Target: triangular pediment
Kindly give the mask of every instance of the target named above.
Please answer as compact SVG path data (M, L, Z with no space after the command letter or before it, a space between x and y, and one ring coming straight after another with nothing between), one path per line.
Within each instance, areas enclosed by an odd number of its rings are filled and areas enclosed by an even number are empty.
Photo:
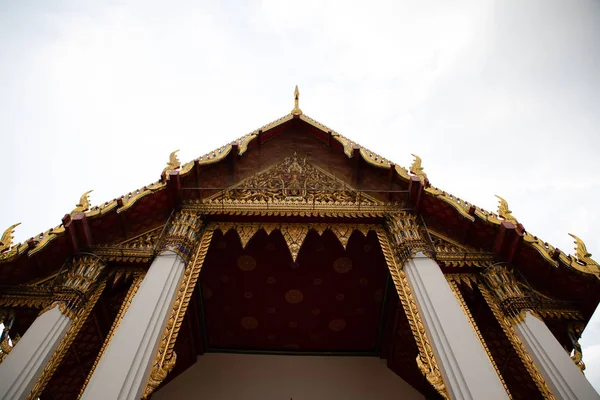
M382 204L374 198L352 187L345 182L310 162L306 158L295 155L287 157L280 162L208 198L207 202L219 202L223 201L241 203L290 203L324 205L329 204L354 204L373 205Z

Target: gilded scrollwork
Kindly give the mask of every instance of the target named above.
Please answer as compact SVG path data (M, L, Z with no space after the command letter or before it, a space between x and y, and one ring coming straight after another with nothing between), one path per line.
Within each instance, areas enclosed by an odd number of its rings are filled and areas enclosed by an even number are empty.
M186 312L207 253L214 231L214 227L208 226L202 231L200 241L196 249L193 257L185 270L168 318L167 322L159 343L157 351L142 398L147 398L154 392L171 371L175 365L176 361L176 354L174 350L175 343Z
M387 220L387 227L394 241L398 259L403 263L417 252L421 251L429 254L432 253L431 248L423 238L421 232L421 228L417 220L416 215L408 213L403 213L390 216Z
M275 205L279 202L287 202L291 204L304 203L312 205L353 204L357 203L374 205L378 203L373 197L359 192L317 166L294 154L293 156L285 158L282 162L271 167L231 187L226 190L207 199L207 203L223 204L223 200L229 203L234 201L251 203L262 202L267 202Z
M289 249L293 260L295 262L309 229L305 224L288 224L280 226L280 230Z
M531 303L530 298L526 292L526 288L520 283L509 269L500 265L495 265L488 268L483 272L482 276L485 282L500 304L507 320L512 324L516 324L525 320L526 311L533 311L533 307Z
M473 267L486 267L491 266L494 262L494 257L493 253L482 251L459 243L439 233L429 230L429 234L431 238L433 246L435 250L434 256L435 260L445 265L455 267L462 267L466 266Z
M225 233L231 230L236 230L244 247L258 231L262 229L268 234L277 228L281 232L290 251L293 261L295 261L298 255L305 238L310 230L314 230L321 235L327 230L331 231L337 237L344 249L346 248L349 238L355 230L359 231L366 237L369 231L376 229L376 225L366 224L348 224L342 223L336 224L314 223L281 223L277 224L269 223L242 223L220 222L212 225L214 229L218 229Z
M200 215L193 211L184 209L177 213L167 229L165 236L160 245L160 250L170 250L180 255L183 259L187 261L196 247L199 238L199 234L202 224L202 220Z
M381 228L377 228L376 232L391 276L403 308L405 312L419 352L416 361L418 367L428 381L438 392L444 399L450 399L438 363L436 359L422 319L405 273L402 269L402 261L398 260L395 253L392 248L391 242L385 230Z

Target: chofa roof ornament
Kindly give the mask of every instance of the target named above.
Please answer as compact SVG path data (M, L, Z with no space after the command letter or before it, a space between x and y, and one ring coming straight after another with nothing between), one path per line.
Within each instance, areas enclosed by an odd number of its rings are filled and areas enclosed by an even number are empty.
M12 245L13 237L15 228L19 225L20 225L20 223L16 223L8 228L2 235L0 238L0 253L10 249Z
M294 93L294 107L292 111L291 110L291 114L296 115L298 116L303 114L301 109L299 107L299 90L297 85L296 85Z

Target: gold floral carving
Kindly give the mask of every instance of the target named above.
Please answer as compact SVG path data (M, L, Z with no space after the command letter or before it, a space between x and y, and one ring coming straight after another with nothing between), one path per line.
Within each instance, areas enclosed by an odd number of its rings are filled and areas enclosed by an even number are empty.
M32 400L39 398L50 379L58 367L83 325L94 306L101 295L107 282L103 279L93 291L92 294L83 307L78 310L70 326L39 377L27 399Z
M224 234L233 229L237 231L243 245L249 241L258 231L262 229L269 235L275 229L280 230L292 255L293 261L295 261L304 240L309 230L314 230L321 235L327 230L329 230L334 233L344 248L345 248L352 233L356 230L362 233L365 237L370 230L375 230L377 226L369 224L330 224L314 223L294 224L282 223L278 224L268 223L244 223L220 222L213 225L214 229L220 229Z
M503 198L497 195L495 196L499 199L498 214L501 218L508 222L512 222L512 223L516 224L518 223L516 219L512 214L512 212L509 208L507 201Z
M214 231L212 226L207 226L201 234L201 239L189 264L187 265L179 287L176 294L167 322L159 343L157 351L142 398L147 398L158 388L161 383L171 371L175 365L176 357L174 350L175 343L192 295L195 287L209 247Z
M88 374L78 396L78 400L82 396L96 368L106 349L110 343L125 314L131 303L141 284L141 283L145 276L145 272L134 272L134 278L121 305L113 323L106 337L89 373Z
M480 283L478 286L485 300L517 354L520 358L538 389L545 399L556 399L547 384L544 378L541 374L518 335L516 333L510 321L504 314L493 295L486 287L484 284Z
M71 212L71 215L76 215L74 214L82 213L90 209L91 203L90 205L89 194L94 190L90 190L81 195L79 203L76 206Z
M534 306L526 292L527 288L519 283L512 272L509 269L499 265L495 265L486 269L482 274L482 276L488 287L498 300L502 310L507 320L514 324L525 321L526 311L534 311Z
M512 399L512 396L494 359L490 352L485 340L482 335L468 307L465 302L464 298L456 281L448 279L449 285L461 307L470 324L472 329L475 333L496 373L504 388L509 399Z
M441 234L428 230L435 250L434 256L435 260L447 266L458 267L468 266L473 267L486 267L491 266L494 262L494 257L493 253L477 250L459 243Z
M379 204L374 198L352 188L342 181L317 166L294 154L290 157L286 157L282 162L254 175L223 191L204 200L204 204L252 204L258 202L302 204L309 204L314 206L335 204Z
M477 286L478 282L477 275L473 274L465 273L459 274L445 274L446 279L451 282L455 283L458 285L463 285L467 286L471 290Z
M392 249L391 242L383 229L378 228L377 233L384 257L402 305L405 312L414 338L419 352L416 361L419 368L427 380L438 392L444 399L450 399L448 393L423 322L407 278Z
M196 246L200 229L202 225L201 216L193 211L184 209L177 213L168 228L163 242L161 245L161 250L169 250L178 254L187 262Z
M301 247L305 239L309 229L305 224L287 224L281 226L280 230L287 244L291 254L293 262L295 262L299 253Z
M245 248L250 240L255 234L258 230L256 224L237 224L235 227L236 232L237 232L241 242L243 248Z
M275 216L290 217L322 217L345 218L378 218L398 212L404 207L400 204L358 204L354 202L341 202L321 203L301 202L294 200L289 200L273 202L265 201L214 199L212 200L191 200L185 203L184 208L208 215L260 216L265 217ZM367 195L359 195L365 197Z
M353 225L343 224L330 225L330 230L336 235L342 246L346 249L350 237L354 231Z
M105 269L105 263L98 256L86 255L81 255L73 258L72 264L65 277L61 277L60 282L63 286L70 288L81 293L87 293L91 287L91 286L95 284L100 274Z
M397 252L397 256L402 264L416 253L419 251L431 253L430 248L422 237L416 215L407 213L390 216L387 221L387 227L394 240L394 248Z
M115 245L99 245L92 247L93 252L107 261L118 261L133 262L137 263L142 262L148 262L152 260L155 254L155 249L158 247L160 239L164 229L164 224L146 232Z
M118 247L132 249L153 249L156 245L165 226L161 225L142 234L129 239L119 244Z

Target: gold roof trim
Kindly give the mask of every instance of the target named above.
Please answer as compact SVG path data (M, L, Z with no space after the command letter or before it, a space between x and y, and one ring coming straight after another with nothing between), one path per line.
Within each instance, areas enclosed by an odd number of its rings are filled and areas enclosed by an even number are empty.
M298 118L310 125L330 135L343 146L344 152L348 157L352 157L355 148L368 164L380 168L388 169L393 167L398 176L406 181L410 181L410 175L408 170L363 147L301 112L299 108L299 93L295 93L295 107L290 113L245 135L234 141L174 169L179 169L180 176L184 176L191 172L196 161L199 165L206 165L219 162L230 153L234 143L238 144L238 156L244 154L247 150L249 143L261 133L277 127L294 118ZM506 221L518 224L517 220L512 215L505 200L500 198L499 215L482 209L431 185L426 181L424 190L428 194L450 205L469 221L474 222L476 217L488 223L498 225ZM597 262L590 258L591 254L580 254L579 250L575 256L568 255L561 251L556 255L557 249L540 239L524 231L523 241L538 251L551 265L558 266L558 258L578 272L594 275L600 280L600 266ZM124 212L133 206L137 200L166 187L166 181L162 180L98 206L92 207L83 213L89 218L105 214L121 204L117 212ZM33 238L36 244L29 252L30 256L41 250L51 241L55 238L63 235L65 230L62 224ZM9 261L28 249L28 244L18 244L8 249L4 249L0 256L0 263ZM412 166L410 173L419 177L423 183L426 176L422 169L414 172ZM421 159L415 156L414 166L420 167ZM580 248L581 240L575 237L576 249ZM285 210L284 215L296 215L292 210ZM171 158L165 171L171 166Z

